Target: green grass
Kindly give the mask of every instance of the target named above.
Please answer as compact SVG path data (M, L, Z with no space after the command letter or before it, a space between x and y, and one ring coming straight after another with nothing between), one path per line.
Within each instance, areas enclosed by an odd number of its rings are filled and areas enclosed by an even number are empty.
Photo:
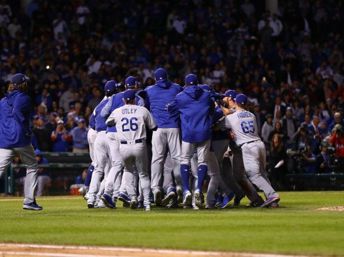
M38 199L39 204L43 205L44 210L40 212L25 211L21 209L22 198L6 198L0 199L0 242L12 242L50 244L118 246L181 249L271 253L344 256L344 212L316 211L319 207L344 205L344 192L281 192L281 207L277 209L254 209L242 207L234 209L209 211L205 210L197 211L180 209L176 210L152 209L151 213L146 213L141 210L132 210L119 208L115 210L105 209L87 209L85 201L79 197L62 198L58 197L48 197Z

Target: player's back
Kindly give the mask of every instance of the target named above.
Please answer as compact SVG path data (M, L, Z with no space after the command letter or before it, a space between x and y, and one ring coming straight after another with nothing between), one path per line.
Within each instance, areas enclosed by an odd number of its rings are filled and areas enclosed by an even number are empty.
M176 96L176 100L180 115L183 141L194 143L203 141L208 140L211 136L212 114L211 116L212 103L209 92L203 91L200 87L196 86L190 86L185 88L183 92L180 93Z
M256 120L255 115L248 111L244 110L238 110L232 114L228 115L225 120L225 125L227 128L231 128L235 135L234 139L238 146L244 143L260 139L258 132Z
M146 124L150 130L155 127L155 125L148 110L144 107L135 105L125 105L118 108L109 116L114 118L116 125L117 134L117 138L121 141L132 141L140 139L146 139Z

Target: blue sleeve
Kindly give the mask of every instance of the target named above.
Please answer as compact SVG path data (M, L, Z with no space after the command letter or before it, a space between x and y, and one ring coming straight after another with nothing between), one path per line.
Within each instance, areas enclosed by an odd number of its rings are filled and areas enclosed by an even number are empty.
M18 97L14 103L12 113L14 117L19 123L24 123L22 122L26 121L30 120L31 104L30 99L28 96L23 96L25 97Z
M100 113L100 116L104 118L107 118L111 113L111 109L112 103L114 99L114 96L112 96L108 101L104 107L102 109Z
M147 89L145 89L146 95L145 103L145 107L149 110L150 110L150 105L149 94Z
M89 119L89 126L93 129L95 129L95 117L93 113L92 113Z
M213 124L214 124L221 120L224 116L222 109L220 107L216 107L213 115Z

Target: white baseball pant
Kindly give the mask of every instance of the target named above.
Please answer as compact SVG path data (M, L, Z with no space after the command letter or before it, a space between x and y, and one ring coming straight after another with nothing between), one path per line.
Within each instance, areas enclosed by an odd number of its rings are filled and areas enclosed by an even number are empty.
M37 162L35 158L34 150L32 145L27 145L27 146L10 149L4 149L0 148L0 178L8 167L15 156L15 155L19 155L21 160L23 164L27 166L26 172L26 176L24 186L24 204L29 204L35 201L35 192L37 185Z
M181 149L180 136L180 132L179 128L159 128L155 131L153 131L152 138L152 151L151 174L151 186L153 193L157 192L162 190L163 179L162 181L163 173L164 163L168 150L171 157L173 168L173 173L177 184L181 186L180 169L180 157Z

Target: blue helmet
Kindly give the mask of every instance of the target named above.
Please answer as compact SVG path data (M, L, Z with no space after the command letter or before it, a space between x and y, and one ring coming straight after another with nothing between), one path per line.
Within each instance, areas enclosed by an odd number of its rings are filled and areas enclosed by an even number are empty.
M114 80L111 80L107 81L104 87L104 90L106 94L110 94L115 92L116 90L117 84Z
M138 82L136 78L134 76L130 76L126 78L125 81L125 88L132 89L138 86Z
M129 90L124 91L123 98L126 100L131 100L135 99L136 95L136 90L131 89L127 89Z
M18 74L13 75L11 79L11 83L15 85L19 85L29 80L29 79L30 78L25 75L21 73L16 73Z
M167 79L167 71L163 68L160 68L156 69L154 73L155 79L158 82L162 81L166 81Z
M245 105L247 102L247 96L243 94L238 94L235 99L236 103L238 104Z
M227 90L224 94L223 96L225 97L229 97L234 100L236 98L237 94L235 90Z
M198 83L198 79L196 75L194 74L188 74L187 76L186 74L185 81L185 85L188 86L193 85L197 85Z

